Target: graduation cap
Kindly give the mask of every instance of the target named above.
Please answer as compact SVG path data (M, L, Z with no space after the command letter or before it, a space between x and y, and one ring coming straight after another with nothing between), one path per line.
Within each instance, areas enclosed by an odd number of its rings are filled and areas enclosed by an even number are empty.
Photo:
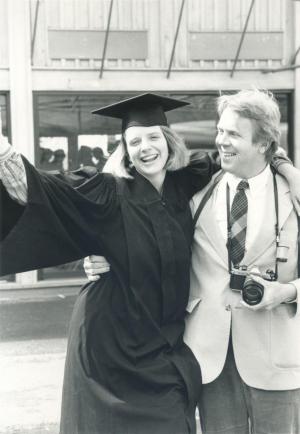
M94 114L122 119L122 133L129 127L134 126L143 126L147 127L157 125L163 125L167 126L168 124L165 112L188 105L190 104L184 101L162 96L152 93L146 93L126 99L122 101L106 106L91 112Z

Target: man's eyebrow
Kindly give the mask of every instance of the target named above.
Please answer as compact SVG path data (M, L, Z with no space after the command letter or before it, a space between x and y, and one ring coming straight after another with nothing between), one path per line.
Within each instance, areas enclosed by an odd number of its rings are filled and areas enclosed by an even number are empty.
M158 131L153 131L148 133L147 132L147 136L156 135L160 135L160 132Z
M238 129L230 128L226 128L222 127L222 125L217 124L217 129L221 129L226 131L228 133L238 133L239 135L239 131Z

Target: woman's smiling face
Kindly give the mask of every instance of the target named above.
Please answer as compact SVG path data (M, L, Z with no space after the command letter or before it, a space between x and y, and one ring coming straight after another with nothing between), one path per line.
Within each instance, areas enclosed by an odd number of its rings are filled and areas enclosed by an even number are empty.
M127 146L127 150L130 160L138 172L150 181L154 183L163 176L164 176L166 171L165 167L168 160L169 154L168 145L165 137L160 127L156 126L145 127L141 126L133 126L126 129L125 134L125 138Z

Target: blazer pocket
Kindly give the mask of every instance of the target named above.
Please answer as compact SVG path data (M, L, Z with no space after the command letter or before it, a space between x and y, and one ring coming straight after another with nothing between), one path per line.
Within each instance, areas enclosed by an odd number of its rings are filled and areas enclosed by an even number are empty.
M300 347L299 343L300 337L300 318L293 315L294 305L280 305L271 312L271 325L270 329L271 337L271 358L274 366L281 369L300 369Z
M192 313L194 309L198 306L202 299L198 297L196 298L195 298L191 300L190 299L187 305L186 310L190 315Z

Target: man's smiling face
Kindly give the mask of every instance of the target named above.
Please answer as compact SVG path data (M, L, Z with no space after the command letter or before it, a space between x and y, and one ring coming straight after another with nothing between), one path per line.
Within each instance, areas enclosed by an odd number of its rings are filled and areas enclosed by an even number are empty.
M223 112L217 126L217 132L216 143L221 159L221 163L222 169L231 173L240 178L248 179L255 176L263 170L266 165L265 154L264 156L265 148L262 144L252 142L255 133L254 121L241 116L231 108L227 107Z

